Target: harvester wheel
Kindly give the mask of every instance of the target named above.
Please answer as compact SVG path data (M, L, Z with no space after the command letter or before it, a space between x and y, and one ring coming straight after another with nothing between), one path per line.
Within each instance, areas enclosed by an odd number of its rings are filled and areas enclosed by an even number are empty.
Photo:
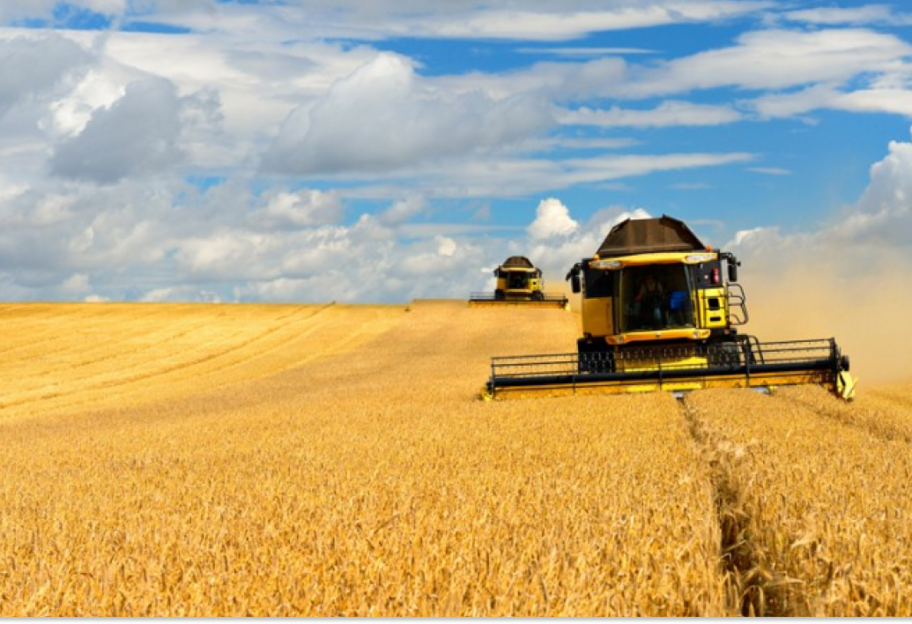
M536 301L543 301L544 299L544 294L540 291L534 291L532 294L532 299Z
M505 300L505 294L503 290L495 290L495 294L494 296L495 300Z

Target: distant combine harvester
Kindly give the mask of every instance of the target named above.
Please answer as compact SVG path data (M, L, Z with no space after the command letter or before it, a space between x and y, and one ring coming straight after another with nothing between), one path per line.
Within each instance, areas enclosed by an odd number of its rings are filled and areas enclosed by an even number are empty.
M525 307L566 308L570 304L565 294L549 294L545 292L541 269L534 266L530 260L523 256L511 256L493 271L497 279L495 292L471 292L469 302L470 307L520 306Z

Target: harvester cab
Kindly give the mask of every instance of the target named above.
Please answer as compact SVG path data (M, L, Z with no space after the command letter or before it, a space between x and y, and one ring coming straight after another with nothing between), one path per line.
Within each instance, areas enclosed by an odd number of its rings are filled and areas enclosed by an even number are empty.
M574 293L580 293L582 334L577 343L577 353L540 356L494 357L486 394L490 398L533 393L562 394L584 392L642 392L666 389L677 393L706 387L745 387L766 389L782 385L814 383L830 387L837 395L851 400L856 385L848 371L849 363L832 338L781 342L761 342L755 337L739 333L737 327L748 322L745 292L737 281L739 262L733 254L705 246L683 222L665 216L655 219L627 220L613 227L593 257L577 262L566 275Z
M534 266L530 260L523 256L512 256L494 270L496 284L494 293L474 292L470 295L469 305L474 307L508 305L547 307L559 307L564 308L568 306L568 298L562 294L551 294L545 293L541 269Z

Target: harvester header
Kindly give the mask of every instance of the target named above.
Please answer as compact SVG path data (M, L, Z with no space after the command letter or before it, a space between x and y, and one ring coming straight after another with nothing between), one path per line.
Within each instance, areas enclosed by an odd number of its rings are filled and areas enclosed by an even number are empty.
M594 255L575 264L567 273L573 292L580 293L582 330L575 353L492 358L492 374L484 393L486 399L533 393L560 394L583 392L640 392L663 390L678 392L710 387L738 387L767 389L781 385L820 384L847 400L854 396L855 382L849 373L849 361L832 338L765 343L736 329L748 321L745 293L738 281L738 261L733 254L706 246L683 222L667 216L652 219L626 220L613 227Z

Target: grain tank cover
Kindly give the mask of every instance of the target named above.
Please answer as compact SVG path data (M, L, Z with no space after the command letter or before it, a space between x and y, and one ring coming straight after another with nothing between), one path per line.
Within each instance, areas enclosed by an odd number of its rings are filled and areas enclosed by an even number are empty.
M502 266L504 268L526 268L530 269L535 268L531 262L528 258L521 256L512 256L505 261Z
M613 227L598 250L597 255L601 258L647 253L701 251L705 251L706 247L684 223L676 219L664 215L660 218L642 219L628 219Z

